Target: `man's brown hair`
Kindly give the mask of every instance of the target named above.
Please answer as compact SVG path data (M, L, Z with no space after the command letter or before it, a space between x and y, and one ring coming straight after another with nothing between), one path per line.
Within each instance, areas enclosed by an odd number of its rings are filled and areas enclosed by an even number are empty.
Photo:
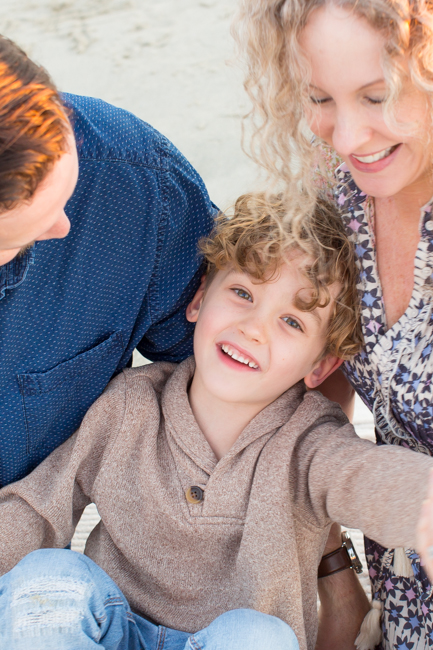
M38 186L67 148L67 136L69 123L58 92L45 69L33 62L18 46L8 39L0 35L0 212L13 208L19 203L30 200Z
M236 202L233 216L221 213L217 216L214 228L210 236L202 239L199 245L206 263L209 282L217 271L232 266L238 271L247 273L259 281L264 282L271 280L276 275L281 264L290 259L291 254L301 251L307 257L303 270L311 285L312 290L307 300L297 295L297 307L304 311L309 311L326 306L334 299L334 304L327 328L327 344L322 356L330 354L347 360L360 350L363 341L360 324L360 309L357 288L357 273L353 248L345 233L340 216L334 206L324 198L319 197L311 217L304 220L300 232L292 233L286 219L283 197L269 197L264 194L248 194L240 197ZM331 295L330 287L336 284L340 287L336 297Z

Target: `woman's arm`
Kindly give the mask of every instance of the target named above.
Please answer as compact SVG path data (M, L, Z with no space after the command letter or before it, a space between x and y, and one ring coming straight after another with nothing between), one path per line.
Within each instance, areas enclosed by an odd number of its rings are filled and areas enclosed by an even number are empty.
M318 591L320 600L318 636L315 650L351 650L355 648L354 642L364 618L370 607L368 600L355 572L349 569L327 577L321 578L318 582ZM349 419L353 420L355 397L355 392L341 370L336 370L320 387L322 394L332 401L338 402ZM341 527L337 524L333 524L324 552L324 556L341 546Z

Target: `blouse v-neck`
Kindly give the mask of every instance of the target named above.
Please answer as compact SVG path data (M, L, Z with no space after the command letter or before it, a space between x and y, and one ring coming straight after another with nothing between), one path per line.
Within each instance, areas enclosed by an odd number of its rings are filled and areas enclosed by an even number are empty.
M405 444L425 453L433 454L432 409L431 381L433 373L430 364L431 341L433 337L432 302L433 292L433 224L431 212L431 201L422 208L420 222L420 239L414 259L414 286L408 306L402 316L391 327L387 328L385 307L380 279L377 266L373 199L364 193L356 186L346 165L342 164L337 170L337 184L335 188L335 197L342 212L342 216L349 237L355 246L359 271L358 288L362 306L361 320L364 339L364 349L345 366L349 379L373 413L380 440L387 443ZM423 390L418 390L422 383Z

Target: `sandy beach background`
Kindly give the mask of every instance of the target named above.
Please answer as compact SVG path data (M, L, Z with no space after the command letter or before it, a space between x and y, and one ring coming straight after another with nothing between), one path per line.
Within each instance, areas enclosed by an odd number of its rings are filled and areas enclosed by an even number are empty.
M236 7L236 0L20 0L1 0L0 32L16 41L32 58L46 67L61 90L100 98L133 112L165 134L183 153L202 175L214 202L222 208L227 208L239 194L257 187L258 181L257 170L241 149L241 119L250 106L242 87L242 73L236 62L229 24ZM82 520L74 540L74 549L82 550L86 536L98 519L96 511L90 507ZM358 434L367 437L373 436L372 419L367 409L358 400L355 421ZM361 549L361 535L355 533L357 545Z
M256 170L241 150L240 141L241 115L247 111L248 104L242 88L242 73L236 65L226 63L234 58L229 26L236 4L235 0L21 0L1 0L0 32L16 41L33 58L46 67L61 90L98 97L131 111L167 135L201 173L215 202L222 208L227 207L239 193L255 186Z

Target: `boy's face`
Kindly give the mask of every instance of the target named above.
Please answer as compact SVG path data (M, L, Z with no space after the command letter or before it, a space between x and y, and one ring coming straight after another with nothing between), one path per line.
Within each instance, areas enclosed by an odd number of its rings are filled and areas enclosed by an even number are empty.
M295 307L295 299L299 291L302 298L308 298L311 288L301 269L307 257L295 253L289 261L282 264L276 277L269 282L260 283L246 274L237 272L230 268L217 272L209 286L202 285L187 310L188 321L197 322L194 338L194 351L196 362L196 372L193 382L200 382L202 389L224 402L256 404L259 411L304 377L307 387L316 388L342 361L329 355L319 361L326 344L326 331L333 304L307 313Z

